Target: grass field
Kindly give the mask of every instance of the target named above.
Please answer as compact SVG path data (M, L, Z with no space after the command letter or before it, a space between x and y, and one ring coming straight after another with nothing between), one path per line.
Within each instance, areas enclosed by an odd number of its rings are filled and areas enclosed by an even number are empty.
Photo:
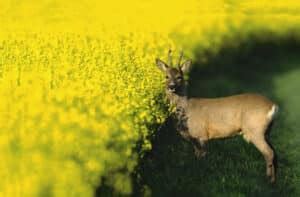
M297 134L299 111L299 94L297 90L300 34L300 3L295 0L274 0L271 5L267 0L246 1L230 0L167 0L88 1L76 0L9 0L0 2L0 159L0 196L92 196L145 195L160 196L181 195L214 196L221 195L234 196L264 195L295 196L299 195L298 139ZM170 47L175 51L184 50L186 58L192 58L195 64L189 76L191 96L216 97L247 91L261 92L279 103L281 111L272 133L272 141L278 153L278 185L272 186L265 181L263 159L251 144L247 144L238 138L210 142L209 155L202 160L195 160L190 145L177 136L168 118L172 111L164 96L164 77L154 64L155 57L166 58L166 52Z

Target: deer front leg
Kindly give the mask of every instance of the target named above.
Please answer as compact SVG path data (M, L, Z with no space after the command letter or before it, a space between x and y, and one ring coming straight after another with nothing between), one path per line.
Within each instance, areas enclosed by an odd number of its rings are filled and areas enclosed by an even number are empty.
M180 135L186 140L189 141L190 140L190 136L188 132L186 131L179 131Z
M191 141L193 145L195 154L198 159L199 159L205 156L207 152L206 151L205 149L206 141L195 138L192 138Z

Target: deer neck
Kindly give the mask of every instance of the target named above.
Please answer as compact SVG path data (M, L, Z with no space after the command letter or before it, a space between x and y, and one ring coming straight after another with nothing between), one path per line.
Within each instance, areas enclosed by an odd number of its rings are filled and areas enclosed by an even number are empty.
M181 92L177 93L167 92L167 97L169 100L171 104L175 105L177 110L181 110L186 111L188 102L186 90L185 89Z
M187 95L185 89L182 93L182 94L167 92L167 98L169 99L170 103L176 106L176 110L175 114L176 118L176 130L179 131L180 135L182 135L185 139L189 139L189 136L187 122L187 110L188 100Z

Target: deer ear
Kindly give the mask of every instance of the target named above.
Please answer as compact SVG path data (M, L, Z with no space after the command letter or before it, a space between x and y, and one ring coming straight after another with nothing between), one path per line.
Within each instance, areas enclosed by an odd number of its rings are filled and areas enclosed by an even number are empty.
M156 64L161 71L167 71L168 65L164 62L161 60L157 58L156 59Z
M185 61L181 66L181 69L183 73L187 73L190 69L192 62L191 60L189 60Z

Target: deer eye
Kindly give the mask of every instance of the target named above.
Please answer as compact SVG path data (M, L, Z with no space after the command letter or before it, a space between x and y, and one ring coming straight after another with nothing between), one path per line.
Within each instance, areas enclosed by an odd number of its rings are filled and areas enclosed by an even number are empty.
M169 79L169 76L167 74L166 79Z
M184 78L182 76L178 76L177 79L178 80L182 80Z

